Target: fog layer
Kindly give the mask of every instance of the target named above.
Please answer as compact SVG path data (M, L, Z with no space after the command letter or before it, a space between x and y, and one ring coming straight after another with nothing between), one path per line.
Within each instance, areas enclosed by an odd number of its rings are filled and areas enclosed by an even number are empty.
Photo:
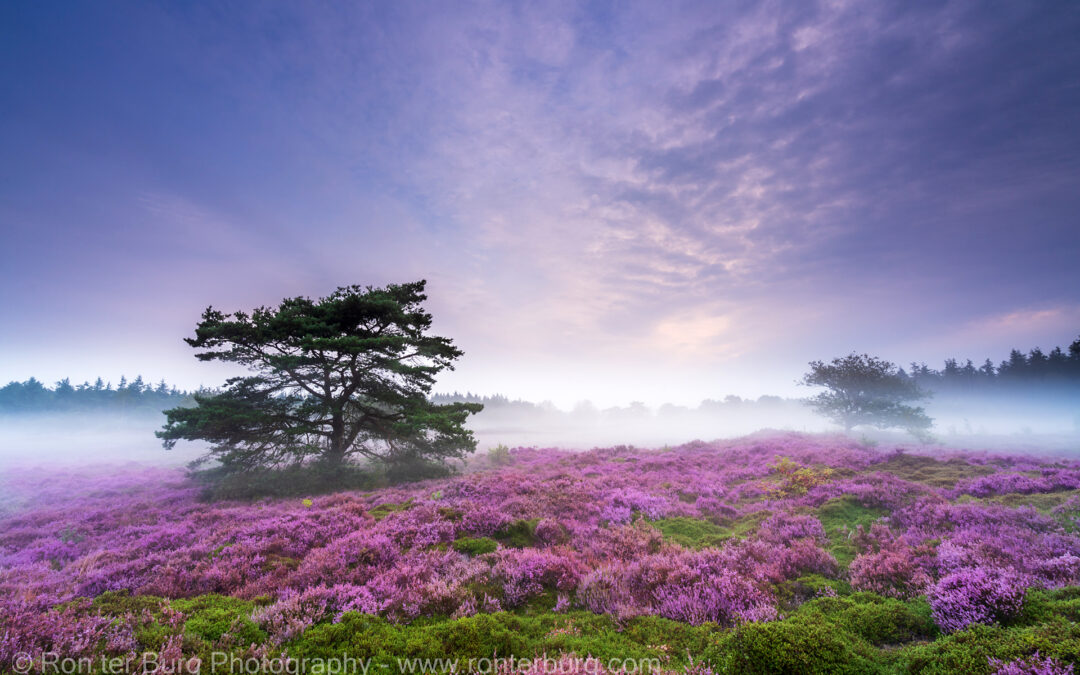
M550 405L486 396L484 410L469 420L481 452L497 445L581 449L619 445L654 447L742 436L766 429L815 433L837 430L835 426L809 409L800 400L765 397L752 401L730 396L722 401L706 401L694 408L669 405L652 408L639 404L600 410L586 401L567 411ZM200 456L206 447L197 443L181 443L167 452L153 434L165 421L161 414L145 411L130 416L112 413L8 414L0 416L0 470L15 467L132 463L182 467ZM1080 407L1075 397L1057 393L1035 394L1029 391L1021 395L938 395L924 405L935 422L932 432L938 444L959 448L980 448L1018 452L1080 453ZM852 434L870 441L916 443L903 433L857 428Z

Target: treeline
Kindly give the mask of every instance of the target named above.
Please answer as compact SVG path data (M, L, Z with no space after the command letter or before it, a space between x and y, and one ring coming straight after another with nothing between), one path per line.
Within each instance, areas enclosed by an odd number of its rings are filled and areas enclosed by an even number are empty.
M193 404L192 392L184 391L169 385L163 379L155 385L147 383L140 376L129 381L123 376L116 387L99 377L94 383L86 382L74 386L67 377L50 387L33 377L23 382L12 381L0 389L0 414L103 412L134 413L156 413L168 408Z
M500 408L513 408L528 409L544 407L544 405L518 399L512 399L502 394L490 395L482 395L469 392L462 393L456 391L452 393L436 393L430 397L433 403L445 404L457 402L482 403L485 409Z
M901 369L901 373L928 389L936 391L990 391L1028 386L1080 388L1080 337L1066 349L1058 346L1046 353L1037 347L1025 353L1017 349L1011 350L1009 357L995 366L992 360L988 358L979 366L969 359L962 363L956 359L946 359L941 370L932 369L925 364L911 364L909 372Z
M480 395L469 392L436 393L430 398L436 403L470 402L483 404L486 412L502 411L557 415L624 417L674 416L697 412L718 412L757 407L770 407L798 404L800 400L768 395L763 395L757 398L745 398L735 395L728 395L721 400L705 399L696 408L667 403L653 409L640 402L632 402L625 406L618 406L600 409L588 400L579 402L569 411L564 411L547 401L538 403L519 399L511 399L504 395Z

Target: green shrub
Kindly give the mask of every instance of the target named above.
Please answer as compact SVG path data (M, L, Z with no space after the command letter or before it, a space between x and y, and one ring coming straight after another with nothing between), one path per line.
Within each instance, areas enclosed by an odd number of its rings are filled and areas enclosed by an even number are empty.
M948 635L932 643L910 647L900 654L903 672L929 675L955 673L991 673L989 661L991 657L1009 661L1024 655L1025 649L1014 640L1009 631L999 626L990 626L975 624L968 629Z
M201 497L206 500L247 500L265 497L295 497L349 490L367 490L382 486L387 481L376 468L351 465L332 468L319 464L312 464L299 467L253 471L240 473L230 473L217 468L192 472L192 477L202 485Z
M773 585L772 590L782 608L789 609L797 608L809 601L822 596L848 595L852 592L850 585L847 581L835 579L829 579L819 574L811 574Z
M701 654L713 640L715 626L692 626L656 617L640 617L618 624L610 617L583 612L556 614L548 613L531 616L507 613L481 614L466 618L423 620L404 625L395 625L377 617L351 613L344 616L339 624L324 623L313 627L287 646L289 655L296 658L330 657L345 652L357 658L372 658L376 670L382 663L394 668L398 657L425 658L472 659L515 656L519 658L545 654L574 653L581 656L590 655L606 662L611 659L655 659L673 667L686 665L688 654Z
M267 637L263 630L249 618L255 606L252 602L215 594L207 594L190 598L171 601L173 608L183 613L186 617L184 628L186 632L210 643L217 643L227 633L232 643L238 646L246 647L253 643L264 643Z
M1080 585L1052 590L1046 590L1030 589L1026 595L1023 611L1018 623L1025 625L1049 621L1055 616L1060 616L1072 621L1080 621Z
M715 647L705 653L713 663L714 672L754 675L783 675L791 673L836 674L863 675L886 672L882 664L875 660L876 652L869 644L827 622L786 619L781 621L745 624L723 634Z
M493 539L486 537L475 538L463 537L454 541L452 545L454 550L467 555L475 556L493 552L498 549L498 543Z
M853 532L860 526L867 530L873 522L888 513L884 509L865 507L854 496L845 496L829 500L816 509L817 515L823 526L830 542L828 550L835 557L842 568L846 568L854 558L857 552L850 539Z
M835 471L829 467L817 468L805 467L785 456L777 456L775 462L769 465L770 472L776 479L770 491L773 496L780 497L803 495L811 488L828 482L835 478Z
M440 461L434 461L419 457L410 456L398 459L392 462L384 463L383 471L386 480L391 484L405 483L446 477L455 473L454 467Z
M128 614L140 615L145 609L155 615L159 615L162 607L167 601L159 597L147 595L132 595L127 589L118 591L106 591L92 600L92 607L101 614L119 617Z
M509 447L501 443L488 450L488 456L490 463L494 466L502 466L508 464L512 461L512 458Z
M513 522L494 535L494 538L506 546L516 548L524 548L532 546L536 543L535 530L537 524L540 520L536 518L527 520L520 519Z
M371 508L366 512L376 520L381 520L392 513L406 510L412 507L412 499L402 503L384 503Z
M1080 663L1080 625L1056 615L1044 622L1029 626L1006 627L975 624L965 630L947 635L931 643L910 646L895 653L896 665L901 672L928 675L944 675L950 673L990 673L989 658L1008 661L1029 656L1037 650L1043 657L1051 657L1067 663Z
M809 602L798 610L804 616L821 613L821 620L832 623L844 631L877 646L892 646L919 640L932 639L938 631L931 617L928 603L922 598L908 602L882 597L871 593L859 592L848 597L820 598Z
M699 549L710 547L718 547L726 540L735 535L732 529L720 526L708 521L687 517L674 517L660 519L650 522L663 534L665 539L686 548Z

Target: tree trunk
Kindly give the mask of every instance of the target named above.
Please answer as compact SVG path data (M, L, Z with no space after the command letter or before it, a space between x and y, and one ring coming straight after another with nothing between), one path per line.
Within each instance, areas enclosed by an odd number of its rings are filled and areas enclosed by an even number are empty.
M331 467L337 468L343 464L347 448L345 446L345 428L343 416L341 412L335 412L332 417L330 443L325 456L326 463Z

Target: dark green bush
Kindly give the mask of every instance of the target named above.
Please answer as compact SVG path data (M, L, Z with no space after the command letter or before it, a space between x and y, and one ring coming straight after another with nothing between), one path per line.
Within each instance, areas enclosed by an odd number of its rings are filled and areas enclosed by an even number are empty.
M544 654L574 653L580 656L589 655L605 661L612 659L659 659L675 667L685 665L689 654L700 654L710 643L716 626L691 626L656 617L640 617L619 625L609 617L579 611L563 615L550 613L531 616L507 613L484 614L458 619L436 619L395 626L380 618L358 614L346 614L339 624L320 624L306 631L303 636L287 645L290 657L327 657L346 652L358 658L373 658L375 664L384 663L394 668L398 657L469 659L514 656L520 658Z
M377 469L350 465L341 466L331 469L319 463L297 467L254 471L240 473L226 472L216 468L197 471L190 474L202 487L201 495L204 500L247 500L268 497L293 497L352 490L369 490L386 485L388 481L385 475Z
M494 535L494 538L506 546L516 548L524 548L532 546L536 544L535 528L540 519L531 519L527 520L521 519L511 523Z
M650 523L663 533L665 539L678 544L686 548L700 549L708 547L719 547L726 540L735 535L731 528L723 527L708 521L687 517L672 517L655 520Z
M493 539L486 537L475 538L463 537L454 541L452 545L454 550L464 554L474 556L494 552L498 547L498 543Z
M712 624L693 626L650 615L619 621L579 610L560 615L550 611L556 595L548 591L514 613L481 614L459 619L440 617L419 618L408 624L393 624L380 617L347 613L340 623L322 622L283 647L294 657L328 657L344 653L395 669L398 658L481 658L570 653L607 659L658 659L664 668L679 669L693 660L711 666L714 673L926 673L990 673L989 658L1008 661L1038 653L1066 663L1080 663L1080 624L1073 622L1080 613L1080 587L1054 590L1031 590L1020 619L1008 626L977 626L950 635L940 636L931 620L925 598L905 602L864 592L814 598L791 610L782 621L747 624L726 631ZM96 597L86 610L114 617L150 615L135 631L140 650L160 650L177 629L164 620L170 608L183 614L184 654L205 656L217 648L240 652L252 643L266 643L266 633L249 618L258 602L211 594L176 600L111 591ZM462 539L453 545L467 553L490 550L495 542L488 538ZM811 575L793 582L807 588L837 587L837 582ZM519 521L508 535L528 533L530 521ZM478 594L499 594L498 587L471 589Z
M392 513L406 510L412 507L412 499L402 503L383 503L371 508L366 512L376 520L381 520Z
M147 595L133 595L127 590L119 591L106 591L92 600L92 607L103 615L122 616L129 613L139 615L146 609L153 614L160 614L161 608L168 601L159 597Z
M919 640L931 639L939 633L930 615L930 608L924 599L905 602L890 598L884 598L871 593L856 593L849 597L821 598L812 601L800 608L799 615L810 621L810 616L821 613L821 621L833 623L845 632L859 637L874 645L897 645Z
M828 549L837 560L841 567L847 567L858 552L851 540L851 535L860 526L868 530L872 523L887 513L884 509L865 507L853 496L844 496L827 501L817 508L817 514L830 541Z
M714 668L714 672L753 675L782 675L797 673L865 675L885 672L881 663L875 660L876 650L860 638L837 628L829 622L789 619L781 621L745 624L723 634L715 647L706 653Z
M267 640L266 633L249 618L255 606L252 602L214 594L208 594L186 599L172 600L172 607L187 616L184 627L186 632L210 643L216 643L227 633L233 644L245 647L253 644L261 644Z
M990 673L989 657L1007 661L1029 656L1037 651L1044 657L1051 657L1067 663L1080 663L1080 625L1055 615L1044 622L1029 626L1004 627L975 624L965 630L944 636L931 643L908 646L894 654L900 672L930 675L944 675L950 673Z

